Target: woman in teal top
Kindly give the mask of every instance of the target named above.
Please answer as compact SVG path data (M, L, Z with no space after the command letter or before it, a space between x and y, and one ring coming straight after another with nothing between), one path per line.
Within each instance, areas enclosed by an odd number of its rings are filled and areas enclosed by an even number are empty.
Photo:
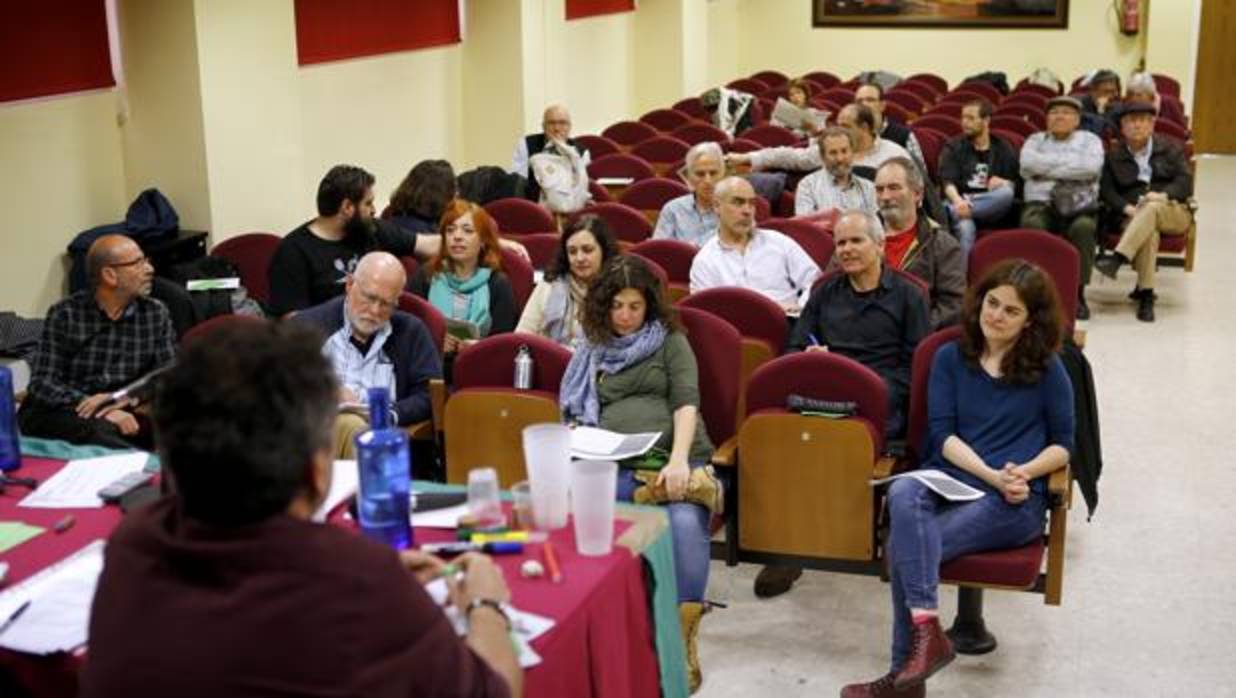
M416 274L410 285L411 291L425 298L448 319L468 324L475 334L475 339L460 338L459 333L448 332L444 344L444 353L450 355L480 338L513 330L517 319L514 296L510 282L501 270L501 257L496 223L481 207L469 202L457 199L447 205L439 224L441 246L438 254Z
M581 318L584 334L563 377L559 403L565 420L625 433L662 432L658 447L669 455L654 477L626 467L619 471L618 499L643 501L645 492L664 492L650 497L651 502L666 500L672 534L677 584L692 689L701 683L695 640L710 568L709 509L697 501L720 495L707 465L713 450L699 415L700 402L696 359L671 307L666 301L658 278L640 258L625 255L612 258L589 286Z

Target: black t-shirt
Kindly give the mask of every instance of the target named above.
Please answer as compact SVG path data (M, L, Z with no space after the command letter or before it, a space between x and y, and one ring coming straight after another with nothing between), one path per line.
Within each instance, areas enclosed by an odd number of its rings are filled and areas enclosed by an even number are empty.
M324 240L310 231L308 222L289 233L277 248L269 267L270 293L270 311L277 315L317 305L343 293L346 277L351 274L359 260L366 253L377 250L385 251L398 256L413 255L416 243L417 235L387 221L375 220L376 228L373 234L348 237L339 241Z
M948 141L941 152L939 164L939 178L942 186L953 184L961 195L987 191L988 177L995 176L1015 183L1018 178L1020 167L1018 158L1006 141L992 135L987 151L977 151L970 140L962 135Z

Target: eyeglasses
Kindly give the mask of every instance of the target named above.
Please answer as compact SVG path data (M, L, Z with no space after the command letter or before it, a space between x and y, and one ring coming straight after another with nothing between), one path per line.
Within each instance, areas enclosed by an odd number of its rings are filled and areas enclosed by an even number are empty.
M370 307L375 307L384 312L392 312L397 306L397 301L389 301L375 294L362 291L360 291L359 296L360 303Z
M149 262L149 257L143 255L135 259L125 262L118 262L109 264L105 266L116 268L121 268L134 266Z

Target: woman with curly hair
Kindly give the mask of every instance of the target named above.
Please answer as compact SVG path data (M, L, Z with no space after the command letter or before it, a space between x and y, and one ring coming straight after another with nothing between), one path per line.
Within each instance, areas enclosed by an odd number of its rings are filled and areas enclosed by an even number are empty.
M937 588L941 563L969 553L1022 546L1042 535L1048 503L1047 476L1068 463L1074 437L1073 391L1058 354L1063 326L1059 300L1052 281L1041 268L1019 259L1000 263L968 290L964 305L961 340L941 346L934 358L929 381L927 459L921 467L938 469L985 492L982 498L966 502L949 502L912 477L899 479L889 488L888 505L891 524L887 549L894 613L891 671L875 682L845 686L841 696L924 696L926 679L954 659L954 651L937 618Z
M666 503L670 521L680 612L692 691L702 682L695 644L709 569L709 509L720 495L708 463L714 450L699 415L700 399L696 359L672 307L665 300L659 279L640 258L620 255L608 262L589 288L581 320L584 334L564 375L560 395L563 417L568 421L623 433L662 432L654 450L636 463L625 463L619 473L618 498L627 501Z
M560 237L556 257L546 270L544 279L537 284L524 307L516 331L542 335L571 349L583 336L580 317L589 284L597 275L606 262L618 254L617 244L605 221L597 216L588 214L571 223Z
M455 174L450 163L444 160L423 160L414 166L390 197L390 205L384 216L401 227L416 233L431 233L437 231L439 221L446 207L457 195Z

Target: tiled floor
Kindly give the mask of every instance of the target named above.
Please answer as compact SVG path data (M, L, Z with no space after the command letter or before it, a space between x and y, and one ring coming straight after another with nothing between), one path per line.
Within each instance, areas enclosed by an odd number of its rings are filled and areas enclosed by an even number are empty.
M1001 644L992 655L961 658L928 683L929 696L1236 696L1236 583L1236 398L1236 311L1229 260L1236 256L1236 240L1229 228L1236 219L1236 158L1201 159L1198 170L1199 227L1198 262L1192 274L1173 268L1160 270L1156 324L1138 323L1126 294L1133 286L1133 273L1126 267L1115 282L1097 277L1088 294L1092 310L1086 352L1096 374L1105 461L1099 510L1089 524L1079 496L1071 513L1063 606L1048 608L1036 594L990 592L986 596L986 620ZM767 696L781 698L836 695L842 684L876 676L887 670L890 612L887 587L875 578L809 571L786 596L758 601L751 592L756 566L713 564L708 597L730 605L705 617L699 643L706 681L699 695L709 698ZM942 592L943 616L951 619L956 594L950 589Z

